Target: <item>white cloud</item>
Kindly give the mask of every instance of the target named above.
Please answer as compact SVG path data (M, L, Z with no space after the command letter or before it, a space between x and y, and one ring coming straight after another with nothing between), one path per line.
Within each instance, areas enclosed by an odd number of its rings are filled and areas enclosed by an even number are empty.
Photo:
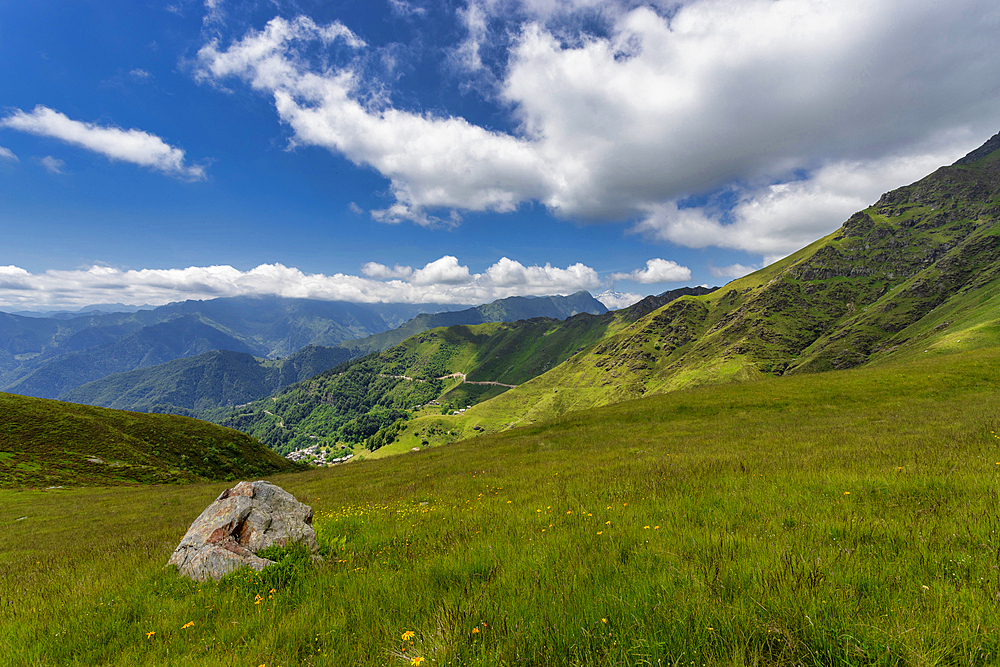
M612 280L630 280L645 284L689 281L692 273L688 267L682 266L671 260L666 260L659 258L647 260L645 269L637 269L627 273L614 273L610 276Z
M0 145L0 159L8 160L15 162L19 162L19 160L15 154L9 149Z
M749 274L761 267L748 266L737 263L736 264L720 267L710 266L710 272L713 277L720 278L725 278L730 280L739 278Z
M242 78L254 88L273 95L278 116L294 130L293 144L320 146L344 155L356 164L372 166L389 179L396 203L384 210L372 211L375 218L389 223L408 220L425 225L440 223L441 219L427 214L428 209L441 208L509 212L527 198L542 199L551 187L551 173L529 141L498 132L489 131L460 118L408 112L382 105L377 98L367 100L360 75L349 67L338 70L312 71L298 51L308 42L342 39L356 49L366 45L339 22L320 27L304 16L290 22L276 17L261 32L252 32L225 50L214 41L199 50L200 78L219 80L234 76Z
M457 258L453 256L445 256L439 259L429 263L423 268L416 271L413 275L413 283L419 285L441 284L452 285L467 283L471 277L468 267L459 265Z
M206 13L202 23L206 26L220 25L224 23L226 16L223 0L205 0L204 4Z
M536 266L526 267L516 261L504 257L486 270L485 275L491 284L499 287L521 289L526 289L532 294L540 294L546 289L552 289L557 292L563 293L596 287L600 282L597 272L579 262L564 269L553 267L547 263L544 267Z
M64 174L63 168L65 167L65 163L63 160L50 156L45 156L37 161L51 174Z
M244 295L265 295L372 303L424 303L477 304L511 296L566 294L602 285L595 270L578 263L563 269L550 266L526 266L504 257L481 273L473 273L453 256L445 256L415 271L408 267L397 265L393 268L373 262L363 266L364 277L338 273L332 275L310 274L279 264L264 264L244 272L230 266L189 267L182 269L155 269L125 270L104 266L94 266L85 270L50 270L36 275L16 266L0 267L0 308L10 310L81 306L112 301L125 303L157 305L185 299L199 299Z
M70 119L65 115L39 104L29 113L18 109L0 121L0 127L5 127L41 136L51 137L103 155L113 160L123 161L150 168L169 175L189 180L199 180L205 178L204 166L185 164L185 151L169 145L157 136L135 129L125 130L115 127L108 127Z
M9 266L0 266L0 290L15 289L26 289L30 287L30 281L31 275L24 269L11 265Z
M393 278L406 279L413 275L413 269L408 266L401 266L398 264L391 268L385 265L374 262L368 262L362 266L362 273L367 276L379 280L384 280Z
M144 80L150 78L151 74L146 70L139 68L135 68L129 71L129 75L134 78L140 80Z
M682 209L674 201L650 206L646 217L632 229L652 238L695 248L714 246L742 250L776 259L800 248L838 228L852 213L873 204L884 191L915 181L957 157L948 147L951 141L942 138L938 145L910 154L863 161L835 161L822 165L805 179L755 188L740 188L737 192L737 204L728 211L721 211L711 205Z
M401 16L422 15L426 14L426 9L406 0L388 0L391 10L396 14Z
M618 310L630 306L639 301L644 297L635 293L623 293L609 290L594 296L599 301L610 310Z
M950 162L991 135L999 114L1000 6L991 0L913 1L879 0L694 0L658 11L653 6L583 0L477 0L458 11L467 32L451 53L468 73L483 69L482 48L499 30L513 39L495 93L521 124L516 135L489 130L459 118L397 108L349 55L334 63L308 59L310 43L342 40L358 51L367 46L340 22L320 27L308 19L273 19L265 29L226 46L214 40L199 51L200 76L217 82L235 76L274 98L277 114L293 131L293 144L322 146L387 177L396 202L372 215L386 222L442 223L434 210L511 211L527 201L540 201L557 215L598 221L646 218L656 230L666 224L674 231L653 236L696 246L721 237L728 247L746 247L765 254L813 240L812 230L829 228L829 218L845 219L866 187L829 187L812 179L767 191L759 185L788 181L798 174L831 174L837 165L858 165L880 192L901 184L870 168L890 155L915 155L915 146L936 136L951 137L940 153ZM759 209L737 212L737 218L757 221L731 230L711 210L701 212L716 228L678 210L675 202L735 184L741 182ZM600 16L604 32L584 32L582 16ZM804 224L788 220L793 203L807 204Z
M461 69L471 72L477 72L483 69L484 65L481 57L481 50L488 37L487 12L478 2L470 1L466 7L457 9L459 18L467 33L466 37L451 53L453 62Z

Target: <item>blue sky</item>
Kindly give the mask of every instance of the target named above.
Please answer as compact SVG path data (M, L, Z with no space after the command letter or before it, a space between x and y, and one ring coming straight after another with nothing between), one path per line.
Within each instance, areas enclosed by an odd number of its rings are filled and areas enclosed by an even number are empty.
M592 291L613 307L681 285L721 284L783 256L831 231L878 196L953 161L1000 131L1000 8L987 1L783 0L697 0L690 2L600 2L581 0L110 1L36 0L0 4L0 310L68 308L97 303L157 304L185 299L257 293L359 301L478 303L506 296Z

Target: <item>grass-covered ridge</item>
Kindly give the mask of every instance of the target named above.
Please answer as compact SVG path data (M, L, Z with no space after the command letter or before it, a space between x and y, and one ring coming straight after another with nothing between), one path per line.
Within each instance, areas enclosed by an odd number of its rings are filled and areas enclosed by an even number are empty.
M852 216L838 231L773 264L706 295L683 296L624 326L609 327L601 339L551 370L449 422L428 416L413 424L412 432L443 431L463 437L548 419L566 413L693 386L854 367L916 356L941 346L956 350L997 344L1000 327L1000 311L992 307L1000 290L1000 150L942 169L913 184L886 194L873 206ZM401 448L418 440L415 436L400 443Z
M569 415L556 421L394 458L275 477L271 480L314 507L320 540L335 549L325 563L281 583L244 576L217 584L193 585L162 567L190 522L224 487L214 485L0 493L0 520L7 536L0 550L0 650L13 664L374 665L494 665L523 663L537 665L876 665L995 664L1000 654L1000 629L997 518L1000 507L1000 394L1000 350L987 348L959 353L933 352L902 364L689 389Z
M134 413L0 393L0 487L84 486L147 483L193 482L209 479L232 479L290 470L296 467L243 433L198 420L178 416Z

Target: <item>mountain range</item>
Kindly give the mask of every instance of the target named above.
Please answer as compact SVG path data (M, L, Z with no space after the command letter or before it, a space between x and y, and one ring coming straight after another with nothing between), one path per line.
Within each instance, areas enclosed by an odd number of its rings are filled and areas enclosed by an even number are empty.
M313 342L280 359L266 359L253 346L252 331L285 331L290 326L273 312L280 303L300 319L302 310L323 311L323 303L263 300L232 302L193 302L185 308L192 313L181 314L163 324L147 327L96 350L67 355L51 362L10 387L9 391L107 407L197 416L213 408L243 404L267 396L287 386L372 351L385 349L417 332L444 325L460 323L474 324L537 317L563 318L580 313L604 313L608 310L586 291L570 295L532 298L513 297L458 311L418 315L398 328L331 347ZM198 307L199 303L207 303L216 319L207 322L191 319L207 317ZM308 321L313 329L335 326L318 317ZM174 334L169 347L158 328L167 328ZM240 337L225 334L213 326L225 321L227 331L240 333ZM272 323L265 327L254 321L254 317L269 317ZM112 370L116 365L128 367L124 372ZM326 340L322 332L314 340ZM262 340L276 340L274 334ZM296 342L308 339L303 334Z
M73 317L39 318L0 313L0 386L7 391L52 399L79 385L117 373L222 349L273 358L291 354L308 345L335 345L344 341L385 331L420 312L421 307L410 305L390 306L269 297L235 297L201 301L187 301L135 312L84 314Z

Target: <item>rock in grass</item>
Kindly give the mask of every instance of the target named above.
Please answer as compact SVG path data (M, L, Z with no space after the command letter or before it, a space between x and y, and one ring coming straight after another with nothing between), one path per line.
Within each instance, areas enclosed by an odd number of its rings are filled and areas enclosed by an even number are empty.
M247 566L259 571L273 562L255 555L257 551L273 545L285 545L300 541L313 555L318 557L318 546L312 524L313 513L311 507L299 502L289 493L266 481L244 481L225 491L195 520L170 558L167 565L175 565L181 574L195 580L216 579L240 567Z

